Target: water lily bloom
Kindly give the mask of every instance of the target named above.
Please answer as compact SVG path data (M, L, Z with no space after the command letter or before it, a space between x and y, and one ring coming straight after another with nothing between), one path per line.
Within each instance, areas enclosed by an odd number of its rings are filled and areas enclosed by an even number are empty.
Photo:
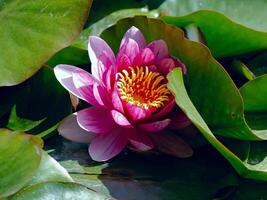
M166 43L162 40L157 40L147 44L143 35L137 27L131 27L125 34L122 39L118 53L116 57L111 49L105 41L98 37L94 36L89 37L88 48L89 55L91 62L91 74L82 69L68 65L59 65L54 68L55 74L60 83L70 92L74 95L92 105L93 106L75 113L63 120L58 130L66 138L76 141L90 143L89 148L89 153L94 160L99 161L105 161L113 157L122 151L127 145L139 151L146 151L153 148L157 148L162 151L182 157L186 157L192 155L192 149L177 136L171 136L163 131L167 128L178 129L186 126L191 123L186 116L176 107L174 97L168 89L166 77L169 71L176 67L180 67L186 73L186 66L176 58L169 55ZM176 150L181 152L175 153Z

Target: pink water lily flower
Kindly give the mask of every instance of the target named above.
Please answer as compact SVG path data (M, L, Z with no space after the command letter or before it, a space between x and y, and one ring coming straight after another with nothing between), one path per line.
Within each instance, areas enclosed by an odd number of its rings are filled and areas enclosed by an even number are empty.
M184 114L177 108L173 97L166 84L167 83L166 76L170 70L176 67L180 67L186 73L186 66L176 58L169 55L166 43L162 40L157 40L150 43L146 44L143 34L135 27L131 27L125 34L121 42L118 54L115 56L112 50L105 41L98 37L94 36L89 37L88 50L91 63L91 74L82 69L68 65L57 65L54 70L56 77L65 88L74 95L92 105L92 106L73 114L65 119L61 124L58 130L64 137L74 141L90 143L89 148L89 153L94 160L99 161L105 161L120 153L127 145L139 151L145 151L156 148L165 152L183 157L192 156L192 149L178 137L173 137L162 131L168 127L173 129L187 126L190 122ZM180 148L181 153L177 152Z

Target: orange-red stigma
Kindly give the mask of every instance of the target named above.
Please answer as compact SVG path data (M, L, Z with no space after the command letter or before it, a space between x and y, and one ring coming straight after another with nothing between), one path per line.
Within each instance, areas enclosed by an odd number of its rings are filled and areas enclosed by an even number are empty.
M164 81L165 77L156 72L150 71L148 67L129 67L129 71L124 70L118 74L118 79L117 84L121 99L133 105L141 107L145 109L154 108L159 108L164 105L164 104L169 98L170 92L167 87L167 85Z

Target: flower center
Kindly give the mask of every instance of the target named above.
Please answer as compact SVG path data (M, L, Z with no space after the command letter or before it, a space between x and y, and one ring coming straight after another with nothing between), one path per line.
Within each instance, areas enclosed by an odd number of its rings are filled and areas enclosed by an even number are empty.
M159 108L164 105L164 104L169 98L170 92L167 87L167 83L163 83L166 78L158 73L150 71L148 67L137 67L135 68L129 67L129 72L125 70L118 74L118 79L117 84L121 99L133 105L141 107L145 109L154 108Z

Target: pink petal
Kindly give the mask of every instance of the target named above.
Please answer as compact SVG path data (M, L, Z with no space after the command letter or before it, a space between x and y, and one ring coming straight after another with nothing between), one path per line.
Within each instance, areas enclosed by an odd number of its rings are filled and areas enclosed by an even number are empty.
M115 63L115 57L113 52L106 42L100 38L95 36L90 36L89 38L88 47L88 51L90 59L92 65L91 66L92 75L98 79L98 80L102 80L103 74L105 71L111 67L114 67Z
M170 124L171 120L169 119L165 119L163 120L152 122L148 122L140 125L141 128L148 132L157 132L162 130L168 126Z
M170 117L171 118L171 122L169 127L172 129L176 130L179 129L184 128L190 125L191 123L190 119L180 110L179 111L173 112Z
M154 133L150 134L150 136L152 140L155 145L155 149L159 150L161 152L180 158L186 158L192 156L193 152L192 148L187 144L177 135L173 133L167 132L163 132L159 133Z
M128 139L131 145L135 148L140 151L146 151L151 150L154 146L154 145L149 137L148 137L147 133L141 130L133 129L129 129L128 131L127 129Z
M117 60L116 62L119 67L121 65L119 64L118 64L121 59L122 56L125 55L128 57L131 63L132 64L135 57L139 54L140 50L140 49L137 42L134 40L130 38L129 40L124 43L124 45L120 48L117 56Z
M144 48L135 58L133 62L133 66L145 66L149 65L154 61L155 57L152 51L148 48Z
M117 87L115 87L113 92L112 95L112 103L114 108L119 111L119 112L124 113L124 109L120 98L117 90Z
M111 114L115 122L119 125L126 128L130 128L134 127L132 125L125 116L121 113L115 110L113 110L112 109Z
M127 70L131 65L131 62L128 56L124 53L121 54L123 55L118 55L116 63L117 63L117 68L118 72L120 72L125 69Z
M110 68L103 73L103 80L102 80L109 94L110 93L111 93L113 89L115 80L115 69L111 67L112 68Z
M61 121L57 130L58 130L59 134L63 136L65 138L72 141L84 143L88 143L96 136L92 133L88 132L81 128L80 127L77 122L76 115L77 117L77 113L73 113Z
M156 113L155 113L149 118L152 119L157 119L162 117L166 115L174 108L176 104L175 100L173 96L171 96L169 100L161 110Z
M161 40L157 40L155 41L154 41L147 45L147 48L151 49L153 53L155 56L155 60L158 61L159 61L164 58L168 57L168 48L166 43L164 42L166 41Z
M105 87L104 89L104 87L97 84L94 84L93 87L93 93L94 97L99 105L108 109L110 109L112 107L111 102L111 98L110 100L109 94L106 89Z
M101 109L93 107L79 111L77 114L77 120L80 127L87 131L95 133L99 133L102 134L110 132L116 125L109 111L105 109Z
M159 72L165 76L173 69L176 67L177 67L179 66L175 66L175 61L171 58L165 58L161 60L160 60L158 64L158 68Z
M125 111L131 120L135 121L139 121L144 120L149 118L154 111L153 109L145 109L138 106L135 106L126 102L123 101L123 103Z
M97 103L95 100L92 90L93 84L97 83L97 80L90 74L84 70L81 69L74 66L68 65L58 65L54 68L54 72L57 79L66 89L74 95L84 100L93 105L96 105Z
M121 152L127 144L127 137L125 137L125 134L123 129L119 128L111 130L108 134L103 135L99 135L94 138L89 146L89 153L93 160L98 161L106 161L112 158Z
M137 28L133 26L131 28L127 30L127 31L124 35L121 42L120 47L124 46L129 40L130 39L134 40L138 45L140 49L144 48L146 43L145 44L145 39L142 32Z

